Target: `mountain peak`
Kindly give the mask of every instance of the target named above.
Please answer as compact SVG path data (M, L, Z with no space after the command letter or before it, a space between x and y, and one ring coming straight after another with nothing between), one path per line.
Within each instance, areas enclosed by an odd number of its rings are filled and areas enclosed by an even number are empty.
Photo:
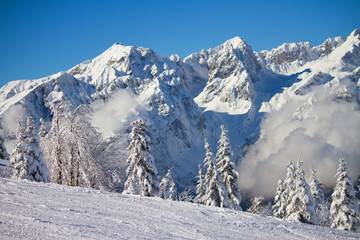
M358 28L354 30L350 35L350 36L354 37L360 35L360 28Z
M248 47L249 46L243 38L237 36L237 37L232 38L228 40L224 43L224 46L231 46L235 49L240 49L242 50Z

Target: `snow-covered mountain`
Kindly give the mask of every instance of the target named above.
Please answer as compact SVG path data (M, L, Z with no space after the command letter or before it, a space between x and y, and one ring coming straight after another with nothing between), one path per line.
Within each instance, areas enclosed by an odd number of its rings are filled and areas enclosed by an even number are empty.
M268 117L286 107L290 102L298 101L296 108L288 119L307 119L307 109L315 105L320 87L332 97L335 102L344 101L353 108L352 112L358 112L360 77L360 29L357 29L346 38L339 37L327 40L321 45L312 47L310 43L286 43L270 51L254 52L244 39L236 37L215 48L192 54L182 61L179 56L161 57L152 50L147 48L127 46L117 43L96 58L82 63L67 71L37 80L25 80L10 82L0 89L0 110L2 133L7 140L14 138L17 113L21 104L32 115L37 123L43 117L49 124L52 117L51 112L56 104L65 99L69 100L73 107L83 104L96 104L95 117L102 119L115 119L112 124L117 126L110 129L110 134L117 134L126 148L130 122L142 116L148 124L156 166L162 176L168 169L173 168L174 176L180 188L193 183L197 170L197 165L204 159L203 137L206 136L215 150L220 133L220 125L224 124L229 131L229 135L234 152L235 160L242 164L251 176L242 181L244 189L255 186L247 181L257 174L257 163L266 161L271 154L277 154L275 148L262 156L256 155L250 147L269 137L265 127L264 114ZM336 149L351 150L351 157L360 159L360 154L353 146L356 142L345 149L333 144ZM360 172L360 163L354 166L355 171ZM119 162L127 159L125 155L119 157ZM104 128L99 120L98 127ZM353 127L360 128L355 122ZM9 140L7 146L12 147ZM244 155L255 157L250 159Z
M22 180L0 179L0 238L5 239L267 239L271 238L282 239L310 239L323 240L338 239L359 239L359 233L350 232L306 224L282 220L272 217L267 217L228 209L211 207L187 202L176 202L159 198L151 198L143 197L140 201L139 196L112 193L95 190L57 185L31 182Z

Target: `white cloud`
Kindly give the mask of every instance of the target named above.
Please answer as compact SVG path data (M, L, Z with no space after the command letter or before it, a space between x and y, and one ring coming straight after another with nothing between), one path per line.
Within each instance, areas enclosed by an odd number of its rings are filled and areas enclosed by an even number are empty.
M275 194L277 180L285 177L287 164L291 158L293 162L297 162L299 156L301 153L301 159L304 163L303 168L308 175L312 167L317 171L319 180L327 186L333 186L336 180L335 175L341 152L348 163L348 169L351 177L355 180L360 172L360 113L358 109L357 103L351 103L343 101L335 101L328 91L321 87L319 87L310 94L297 98L288 103L278 111L267 114L261 124L262 137L251 147L239 166L241 188L245 190L250 190L255 196L264 195L269 197Z
M137 97L129 93L128 91L120 89L116 92L105 102L102 100L98 100L92 103L91 106L94 111L92 122L94 126L99 128L106 136L110 135L113 133L117 133L123 129L124 127L128 127L130 122L138 118L141 107L138 103Z

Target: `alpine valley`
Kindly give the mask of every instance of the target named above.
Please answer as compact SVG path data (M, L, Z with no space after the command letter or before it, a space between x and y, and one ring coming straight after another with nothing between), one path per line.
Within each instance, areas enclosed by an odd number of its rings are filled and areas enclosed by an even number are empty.
M205 151L203 138L207 138L215 151L221 133L220 126L225 125L230 139L233 156L240 173L241 191L269 196L275 193L277 180L283 176L288 159L302 154L305 170L313 167L318 170L320 179L326 184L332 185L339 157L342 151L349 164L350 173L354 180L360 176L360 123L359 119L360 55L360 29L356 29L346 38L340 37L330 38L318 46L312 46L309 42L286 43L270 51L255 52L243 38L236 37L217 47L191 54L183 60L176 54L166 57L159 56L149 48L125 46L117 42L99 56L79 64L68 70L41 79L10 82L0 89L0 99L1 135L10 154L16 133L16 122L20 111L31 115L40 127L40 118L44 119L50 128L53 112L57 105L67 99L73 109L82 104L89 104L94 110L93 125L97 127L108 137L116 137L123 151L117 159L125 181L126 160L129 153L125 150L129 143L130 123L140 117L147 123L152 145L151 149L160 176L164 176L168 169L172 170L178 189L182 190L195 185L198 164L203 162ZM318 139L315 144L310 144L314 137ZM338 136L340 131L345 136Z

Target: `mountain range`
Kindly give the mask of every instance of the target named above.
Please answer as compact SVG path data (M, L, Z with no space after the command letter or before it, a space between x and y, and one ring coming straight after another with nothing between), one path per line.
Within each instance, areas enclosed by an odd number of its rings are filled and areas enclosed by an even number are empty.
M318 46L312 46L309 42L299 43L286 43L270 51L255 52L243 38L236 37L215 48L194 53L182 60L177 54L162 58L149 48L129 46L116 43L99 56L79 64L66 71L36 80L22 80L10 82L0 89L0 99L1 135L5 138L7 150L11 150L16 131L16 121L20 111L31 113L38 125L42 117L50 125L54 108L62 101L68 100L74 108L82 104L90 104L94 110L93 124L103 131L106 136L117 136L123 149L127 147L131 121L142 118L147 122L152 143L152 152L160 175L164 175L168 169L172 168L174 177L181 190L193 185L198 171L197 165L203 162L205 152L203 138L207 137L215 152L222 123L227 128L235 161L239 167L242 190L258 189L253 194L268 194L275 191L276 179L280 178L291 153L295 158L301 152L306 167L317 166L322 182L333 184L329 176L337 167L337 155L342 151L352 165L350 174L357 179L360 171L360 139L359 95L360 79L360 29L356 29L347 38L341 37L329 38ZM317 139L318 149L306 148L304 136ZM289 153L288 142L302 149ZM128 155L125 150L119 161L124 163ZM320 132L317 123L327 128ZM350 131L340 136L346 129ZM323 161L316 158L322 156ZM328 168L321 169L324 164Z

